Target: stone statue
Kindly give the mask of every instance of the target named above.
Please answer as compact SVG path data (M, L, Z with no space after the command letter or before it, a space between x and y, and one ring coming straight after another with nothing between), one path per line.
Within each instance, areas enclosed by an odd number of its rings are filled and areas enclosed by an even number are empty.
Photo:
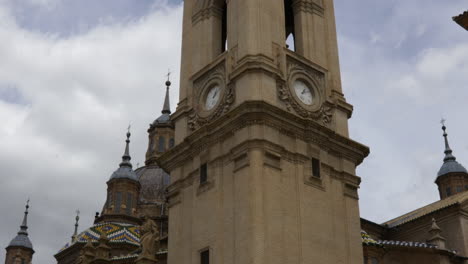
M151 218L145 217L145 221L141 227L140 225L140 235L141 253L140 257L148 259L154 259L159 246L159 233L158 228L156 224Z

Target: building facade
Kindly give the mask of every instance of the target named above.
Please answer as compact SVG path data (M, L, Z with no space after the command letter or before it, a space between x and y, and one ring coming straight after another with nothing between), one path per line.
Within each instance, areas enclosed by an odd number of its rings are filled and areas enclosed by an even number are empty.
M180 97L176 112L171 114L169 99L169 80L162 115L150 124L145 166L134 170L131 162L129 130L122 162L107 183L107 199L93 226L78 233L78 215L71 240L55 256L58 264L148 264L161 263L208 264L212 263L235 264L243 263L392 264L426 263L433 264L468 264L468 173L453 155L444 125L445 157L436 179L441 200L381 224L359 218L358 190L361 180L356 174L356 168L369 153L369 148L349 138L348 121L354 108L346 102L341 85L333 0L185 0L184 5ZM27 206L21 230L7 248L6 264L31 263L34 251L27 233Z

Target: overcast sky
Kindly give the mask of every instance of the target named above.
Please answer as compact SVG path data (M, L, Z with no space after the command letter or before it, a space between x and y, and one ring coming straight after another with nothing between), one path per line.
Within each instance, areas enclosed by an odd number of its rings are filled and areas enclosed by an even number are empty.
M106 196L106 182L119 163L124 149L126 127L132 123L131 153L134 165L144 163L148 125L160 114L164 93L164 82L168 67L173 71L171 96L173 111L178 97L182 4L178 1L147 0L0 0L0 150L0 244L6 247L18 230L27 198L31 198L29 225L30 237L36 251L33 263L55 263L53 256L72 236L76 208L81 210L80 232L91 225L96 211L100 211ZM459 161L468 166L467 112L468 108L468 33L452 21L451 17L467 9L466 0L335 0L343 86L346 98L356 108L349 124L352 138L371 147L371 154L359 168L358 175L362 177L360 193L361 216L380 223L439 199L434 180L443 160L443 143L439 120L446 117L450 142ZM4 259L4 251L0 249L0 262Z

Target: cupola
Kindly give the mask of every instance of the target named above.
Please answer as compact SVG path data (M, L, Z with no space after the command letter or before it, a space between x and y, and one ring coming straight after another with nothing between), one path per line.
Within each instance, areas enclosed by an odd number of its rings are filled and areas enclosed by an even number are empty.
M129 151L130 137L130 127L127 135L125 151L118 169L112 174L107 184L108 185L107 192L107 200L100 217L96 218L95 222L98 223L104 221L121 221L131 223L139 223L137 211L137 203L141 186L137 175L132 167L131 158Z
M6 259L5 264L24 263L30 263L32 259L34 252L32 243L29 239L27 229L28 229L27 222L29 206L29 200L28 200L22 223L16 237L12 239L7 248L6 249Z
M452 195L468 190L468 173L464 166L457 162L455 156L451 153L453 152L449 145L448 136L444 122L442 127L445 146L445 156L443 160L443 163L439 171L435 182L438 186L441 199L443 199Z
M168 79L165 84L166 84L166 92L163 107L161 112L162 114L151 124L149 130L148 128L149 140L148 149L146 155L146 165L156 165L156 159L163 153L174 146L174 124L171 118L170 101L169 91L171 84L170 80Z

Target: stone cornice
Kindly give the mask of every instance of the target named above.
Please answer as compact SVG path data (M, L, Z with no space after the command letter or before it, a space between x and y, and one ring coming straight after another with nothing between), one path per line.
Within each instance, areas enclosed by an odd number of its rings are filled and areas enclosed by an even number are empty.
M324 14L323 0L295 0L293 3L293 7L294 13L303 12L305 12L318 15L323 16Z
M165 171L170 171L198 154L202 151L208 149L212 144L234 135L234 132L242 128L258 124L274 127L284 134L293 135L305 141L314 143L325 149L339 154L343 157L352 161L357 165L361 163L365 157L369 154L369 149L365 146L338 134L332 130L322 126L311 120L305 120L293 114L288 113L281 109L261 101L249 101L241 104L231 111L214 121L195 131L182 142L162 155L157 161Z

